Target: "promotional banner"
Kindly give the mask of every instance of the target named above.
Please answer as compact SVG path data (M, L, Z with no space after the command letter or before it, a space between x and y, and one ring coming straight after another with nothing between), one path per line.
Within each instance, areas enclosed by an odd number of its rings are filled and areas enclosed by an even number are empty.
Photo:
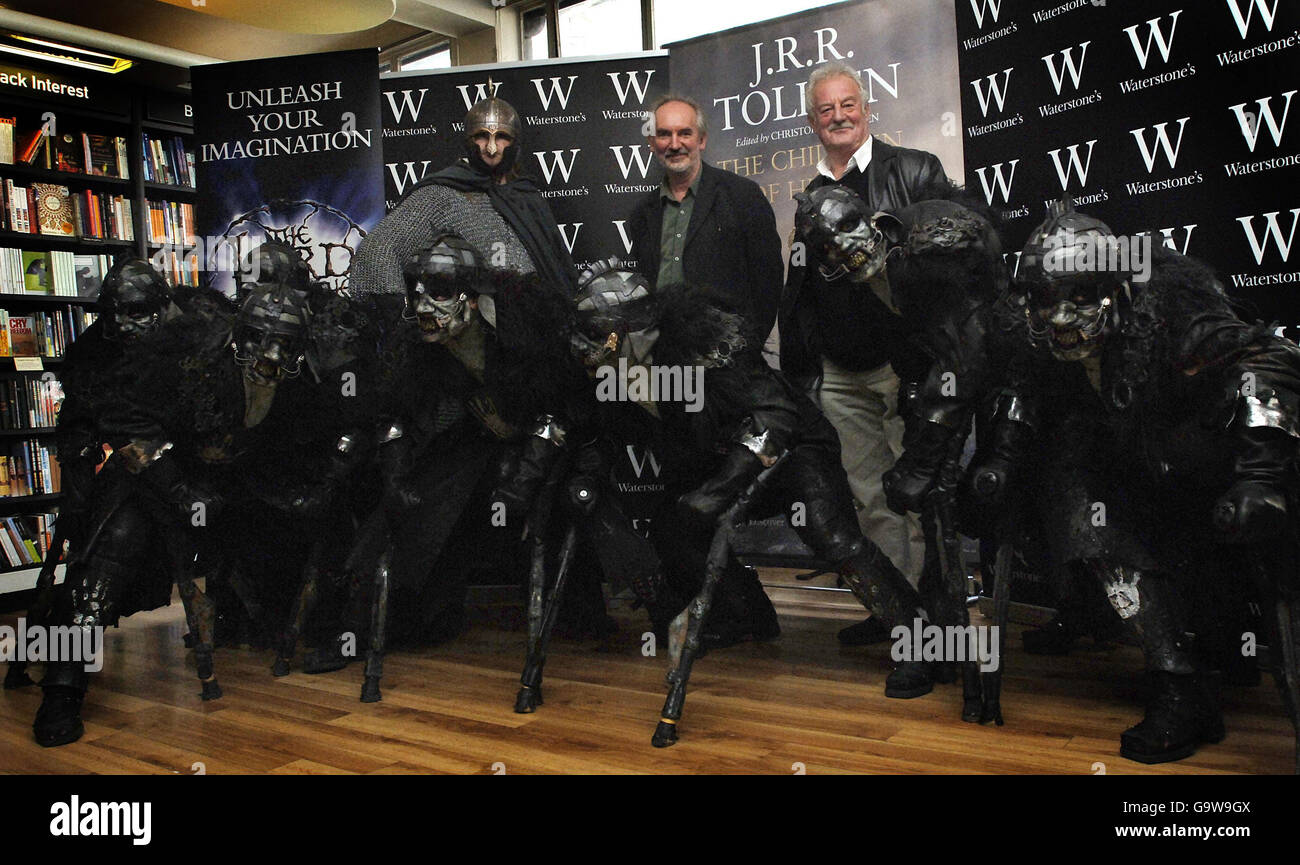
M233 294L233 273L241 256L262 240L287 241L306 255L317 278L343 288L351 259L362 238L384 215L377 55L373 48L328 54L198 66L191 70L195 119L198 234L211 287Z
M708 115L708 138L702 157L709 163L755 181L772 204L786 257L793 230L794 196L812 180L825 151L808 123L804 99L807 80L814 68L831 60L842 60L857 69L868 90L871 134L894 145L930 151L939 157L948 175L959 180L963 175L959 85L952 0L854 0L668 45L673 91L696 99ZM750 526L739 540L739 550L768 562L807 564L810 554L783 518Z
M793 226L794 198L814 176L824 150L807 120L804 98L807 79L814 68L831 60L843 60L858 70L868 90L871 134L892 144L936 153L949 176L959 180L963 174L959 85L952 0L855 0L669 45L673 90L697 99L708 114L709 135L703 157L709 163L756 181L773 204L780 236L788 244Z
M1005 214L1012 268L1031 230L1044 218L1045 204L1068 192L1082 210L1104 219L1118 235L1143 235L1215 266L1229 294L1249 303L1246 316L1280 321L1294 338L1299 321L1300 253L1291 261L1300 213L1300 132L1289 118L1300 81L1300 5L1284 0L1130 0L1122 3L1091 0L958 0L956 11L968 186Z
M523 126L523 172L537 180L575 260L580 266L614 255L630 261L630 242L624 224L638 198L657 187L658 179L644 129L648 106L668 89L668 62L663 51L582 61L551 61L503 66L460 67L452 70L389 75L382 78L384 193L389 210L427 172L436 172L465 155L463 119L474 103L492 94L508 102L519 112Z

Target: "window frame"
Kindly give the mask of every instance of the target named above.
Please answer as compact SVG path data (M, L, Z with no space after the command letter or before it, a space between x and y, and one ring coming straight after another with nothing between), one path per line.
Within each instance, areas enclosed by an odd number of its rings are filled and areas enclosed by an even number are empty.
M419 59L414 55L427 56L444 47L449 51L451 67L459 66L459 49L458 40L454 37L432 31L397 43L379 52L379 62L382 73L398 73L404 71L403 66L404 62L412 58Z

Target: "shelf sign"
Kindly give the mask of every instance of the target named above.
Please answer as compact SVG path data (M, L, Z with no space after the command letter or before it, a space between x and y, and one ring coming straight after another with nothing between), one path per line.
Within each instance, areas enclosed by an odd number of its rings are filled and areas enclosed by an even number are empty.
M145 104L145 114L147 120L174 124L189 127L194 126L193 109L191 103L185 98L176 94L161 92L149 92L146 97Z
M42 71L0 63L0 93L14 93L37 99L47 99L75 103L92 107L96 110L124 115L129 113L129 98L126 93L95 80L74 78L58 73Z
M36 356L34 357L14 357L15 370L22 372L35 372L44 371L42 357Z

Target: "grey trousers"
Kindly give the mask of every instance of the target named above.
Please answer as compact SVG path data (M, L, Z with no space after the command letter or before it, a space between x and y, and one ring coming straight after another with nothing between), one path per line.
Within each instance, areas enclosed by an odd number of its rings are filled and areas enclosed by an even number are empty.
M818 397L823 412L839 434L841 446L841 459L854 497L858 520L863 534L879 546L915 587L919 580L925 558L925 543L919 519L913 514L899 516L888 509L880 479L902 453L903 419L897 414L897 393L899 380L889 364L862 372L846 370L823 357L823 378Z

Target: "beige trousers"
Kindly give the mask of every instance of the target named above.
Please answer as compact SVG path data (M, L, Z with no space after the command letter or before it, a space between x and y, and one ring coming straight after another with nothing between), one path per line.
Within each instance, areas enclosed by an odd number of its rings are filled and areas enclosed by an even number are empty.
M925 545L919 519L912 513L902 517L890 511L886 504L881 478L902 453L903 419L897 414L897 395L899 380L888 363L872 370L856 372L841 368L823 357L823 381L818 395L822 411L839 434L842 460L855 501L859 523L864 535L877 544L914 586L918 583L924 561Z

